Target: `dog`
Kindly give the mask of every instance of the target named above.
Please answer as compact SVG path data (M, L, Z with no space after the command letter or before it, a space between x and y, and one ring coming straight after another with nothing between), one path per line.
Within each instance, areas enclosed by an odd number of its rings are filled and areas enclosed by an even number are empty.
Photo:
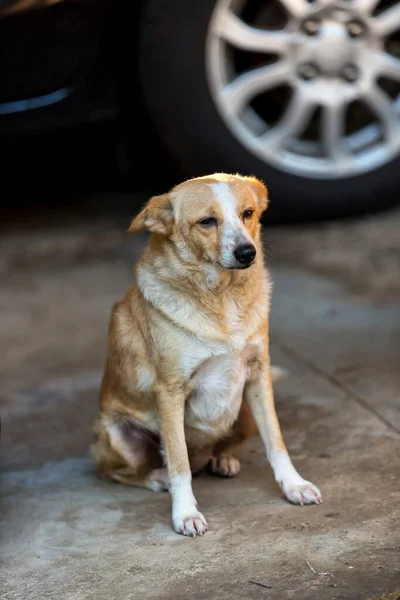
M95 436L92 451L100 477L157 491L169 490L172 498L172 522L176 532L193 537L204 534L209 529L205 518L198 508L192 489L192 476L207 467L215 475L230 477L239 474L240 462L233 454L235 449L259 430L276 480L289 502L301 504L322 503L321 494L317 487L300 476L292 464L283 440L274 406L272 383L274 368L270 367L268 321L271 283L264 265L259 219L267 207L268 198L266 186L258 178L233 174L217 173L184 181L167 193L152 197L131 223L129 233L150 232L149 242L137 263L135 283L112 311L109 328L107 357L100 393L100 413L94 425Z

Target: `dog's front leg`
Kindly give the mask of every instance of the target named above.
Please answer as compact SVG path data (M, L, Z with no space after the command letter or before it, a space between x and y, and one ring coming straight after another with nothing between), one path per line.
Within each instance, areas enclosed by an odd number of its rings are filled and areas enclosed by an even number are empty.
M266 357L245 387L245 398L250 407L266 449L267 457L272 467L275 478L289 501L298 504L322 503L322 497L318 488L310 482L303 479L296 470L292 463L283 440L277 415L275 409L269 361Z
M158 395L158 408L162 441L165 453L170 483L170 491L172 498L172 518L175 531L190 536L203 535L209 527L204 517L197 509L197 503L192 490L192 479L184 430L184 415L185 399L183 394L177 391L171 392L167 390L161 390Z

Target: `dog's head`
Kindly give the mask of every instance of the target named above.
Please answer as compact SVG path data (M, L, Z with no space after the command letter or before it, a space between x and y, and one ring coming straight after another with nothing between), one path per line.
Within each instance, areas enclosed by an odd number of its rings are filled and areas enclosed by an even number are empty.
M175 246L177 254L187 263L197 264L201 262L214 264L223 269L246 269L257 261L257 252L261 252L259 240L259 220L267 205L267 189L256 177L248 177L218 173L189 180L177 186L165 194L153 197L136 217L129 228L129 232L147 231L167 237Z

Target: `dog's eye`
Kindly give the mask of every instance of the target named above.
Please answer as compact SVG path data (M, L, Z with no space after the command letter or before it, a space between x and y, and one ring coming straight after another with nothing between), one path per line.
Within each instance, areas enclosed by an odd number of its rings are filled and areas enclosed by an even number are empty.
M207 217L198 222L201 226L206 227L216 226L217 225L217 221L216 218L212 217Z
M243 219L247 219L251 217L252 216L254 212L253 209L245 209L242 215Z

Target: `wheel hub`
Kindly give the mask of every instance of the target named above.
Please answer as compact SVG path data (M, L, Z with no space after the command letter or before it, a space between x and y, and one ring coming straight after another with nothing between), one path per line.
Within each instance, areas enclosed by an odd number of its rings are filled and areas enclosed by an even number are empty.
M345 67L356 62L357 50L355 41L349 35L344 25L330 20L323 23L316 35L304 39L297 48L293 51L293 58L298 70L299 66L305 63L315 65L320 74L327 77L340 77Z

